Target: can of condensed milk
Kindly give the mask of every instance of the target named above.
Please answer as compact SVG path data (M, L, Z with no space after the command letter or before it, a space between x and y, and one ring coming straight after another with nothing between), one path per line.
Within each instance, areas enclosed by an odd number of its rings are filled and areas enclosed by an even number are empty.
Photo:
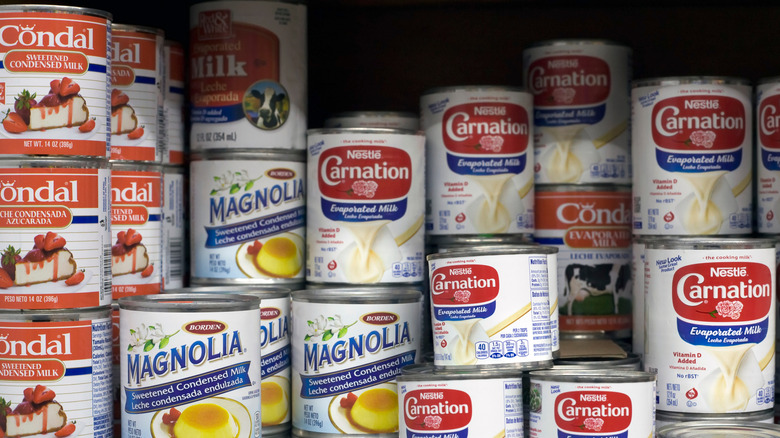
M186 102L185 95L186 89L184 46L177 41L167 40L164 43L164 63L165 79L163 96L164 126L162 160L163 164L184 165L187 158L185 149L188 143L186 128L187 119L185 114Z
M631 182L631 157L629 121L630 109L628 92L632 73L632 50L627 46L608 40L592 40L563 39L537 42L523 51L524 86L533 94L534 115L535 179L536 184L589 183L605 183L626 184Z
M175 289L184 287L185 282L188 278L189 239L186 238L189 218L188 202L187 173L183 166L173 165L162 165L162 251L162 289Z
M713 437L754 438L773 438L780 437L780 425L759 423L748 420L736 420L708 421L699 421L673 424L662 427L657 430L657 438L690 438Z
M753 124L752 88L748 80L722 77L672 77L634 81L632 85L632 142L634 166L633 191L634 201L633 228L636 235L742 235L752 233Z
M410 112L396 111L349 111L336 113L324 120L324 128L347 128L351 127L362 128L378 128L399 129L418 130L420 127L418 115Z

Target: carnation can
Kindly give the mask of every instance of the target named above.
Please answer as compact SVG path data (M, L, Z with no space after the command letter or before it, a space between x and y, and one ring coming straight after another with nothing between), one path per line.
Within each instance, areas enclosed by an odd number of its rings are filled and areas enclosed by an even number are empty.
M0 151L1 156L26 155L75 156L105 159L110 155L108 138L110 123L109 100L107 90L109 84L111 29L112 14L104 11L66 6L38 5L3 5L0 9L0 26L3 30L3 47L0 51L0 83L2 87L0 110L4 115L0 136L3 145Z
M632 141L635 174L633 184L634 207L633 222L634 233L638 235L719 235L750 234L752 230L753 188L753 157L752 88L747 80L736 78L712 77L682 77L639 80L632 82Z
M645 344L644 368L658 375L658 410L682 413L737 414L767 410L773 407L775 394L776 270L774 241L770 239L710 238L667 238L648 241L645 248L645 300L647 336Z
M470 234L479 235L504 234L529 234L534 231L533 148L532 95L520 88L483 86L436 88L425 92L420 99L422 129L426 132L426 230L429 236Z
M362 128L379 128L419 130L419 116L411 112L395 111L349 111L336 113L326 119L324 123L324 128L347 128L351 127Z
M164 126L162 160L163 164L184 165L187 142L186 123L186 110L185 93L186 89L185 76L185 63L184 48L182 44L176 41L166 40L164 44L164 60L165 82L163 96Z
M188 272L189 241L187 237L189 213L187 178L185 168L177 165L162 165L162 237L161 241L162 249L162 289L175 289L184 287Z
M195 284L294 284L304 280L305 225L305 184L306 170L303 153L299 151L242 150L212 150L194 153L190 163L191 281Z
M168 294L126 297L119 300L120 312L120 361L121 425L124 435L140 437L201 436L208 432L216 435L246 438L259 436L261 432L261 408L260 301L257 297L242 295L207 294ZM203 418L209 418L208 430L204 429Z
M523 51L524 84L534 97L535 183L540 184L587 183L604 183L627 184L632 180L629 120L630 110L628 91L632 74L632 49L614 41L564 39L538 42Z
M105 306L79 310L0 311L0 397L3 401L4 416L1 429L4 436L61 436L93 438L112 436L112 406L111 325L110 308Z
M310 130L308 135L306 240L307 246L306 281L316 283L366 284L417 283L423 280L424 258L424 213L425 137L421 131L357 128Z
M327 436L364 435L387 438L397 437L399 429L398 390L396 379L402 368L420 361L421 292L412 289L378 287L364 288L330 288L292 291L292 423L294 436Z

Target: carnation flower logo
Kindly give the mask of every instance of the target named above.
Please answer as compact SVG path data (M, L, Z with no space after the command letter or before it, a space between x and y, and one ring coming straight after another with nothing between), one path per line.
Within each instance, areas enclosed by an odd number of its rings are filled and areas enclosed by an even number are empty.
M439 416L433 416L429 415L424 418L423 423L424 427L428 429L439 429L441 426L442 418Z
M576 93L576 90L572 88L555 88L552 93L554 102L557 104L572 104Z
M590 417L586 418L581 428L594 431L601 431L602 427L604 424L604 420L600 418L594 418Z
M353 182L348 194L354 196L369 198L373 198L375 196L378 185L375 181L370 181L358 180Z
M712 131L706 131L698 130L692 132L689 139L690 143L696 146L705 148L710 149L713 147L716 137L716 133Z
M491 152L501 152L502 146L504 142L503 137L496 135L488 135L481 137L479 145L482 149Z
M540 108L553 108L559 106L567 106L594 105L604 103L609 97L612 85L610 67L604 60L596 57L575 55L541 57L532 62L527 68L527 86L534 96L534 106Z
M717 314L724 318L730 318L734 320L738 320L741 312L743 308L743 304L738 301L722 301L717 303L715 310L711 312L711 316L716 317Z
M432 301L435 306L449 306L458 307L466 304L483 308L494 306L494 302L498 295L500 288L498 271L489 265L475 264L467 264L463 265L445 266L435 269L431 274L431 289ZM491 302L491 306L486 305Z
M461 303L467 303L469 300L471 296L471 292L467 290L459 290L454 293L453 297L453 301Z

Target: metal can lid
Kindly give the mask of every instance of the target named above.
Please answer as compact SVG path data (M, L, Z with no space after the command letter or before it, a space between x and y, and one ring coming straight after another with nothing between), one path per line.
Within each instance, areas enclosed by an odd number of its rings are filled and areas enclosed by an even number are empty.
M445 248L450 249L461 247L467 247L489 245L537 245L532 239L532 234L491 234L487 235L475 234L451 235L443 235L429 236L432 245L436 247L440 250Z
M551 369L553 370L529 371L529 376L532 381L537 380L559 382L564 382L587 383L591 382L608 383L623 383L652 382L656 381L656 375L650 372L621 369L601 370L573 369Z
M742 437L761 438L780 437L780 425L760 423L756 423L751 421L738 421L698 421L672 424L660 428L657 432L657 438L737 438Z
M429 363L404 366L401 370L401 374L396 377L399 382L408 381L466 380L489 379L502 379L511 378L521 382L522 375L515 370L501 369L469 368L471 369L462 368L456 369L438 367Z
M164 30L160 28L139 25L119 23L112 23L112 32L116 31L125 32L137 32L154 34L164 38L165 34Z
M657 410L656 415L657 421L661 421L667 423L690 423L696 421L706 421L710 423L714 422L731 421L740 421L761 422L774 419L774 409L770 409L762 411L733 413L729 414L701 413L681 412L674 412Z
M466 92L494 92L498 91L528 93L526 88L519 86L488 85L487 85L461 85L457 86L448 86L436 87L422 91L422 96L446 92L453 92L457 91Z
M105 306L75 309L70 309L54 310L50 309L30 310L24 310L4 309L0 310L0 320L4 321L33 322L45 322L76 321L91 320L110 317L111 306Z
M344 127L340 128L316 128L307 130L307 136L318 135L349 134L356 134L365 135L369 134L386 135L392 134L399 135L426 136L423 130L416 130L393 128L378 128L356 127Z
M451 258L502 255L541 255L554 254L558 252L558 247L529 244L519 245L513 244L500 244L498 245L477 245L466 248L459 248L437 253L429 254L426 257L428 261Z
M292 292L292 301L297 302L355 304L389 303L388 304L421 302L423 293L419 290L410 288L386 287L345 287L331 288L325 287L320 289L307 289L297 290Z
M636 88L650 86L658 86L697 85L740 85L751 86L750 80L745 78L726 76L670 76L668 77L663 77L640 79L636 79L631 82L632 88Z
M537 184L534 188L535 193L556 192L581 192L585 193L590 192L610 192L631 194L632 188L630 184L595 183L593 184Z
M396 111L384 110L376 111L371 110L367 111L349 111L337 112L331 115L329 118L354 117L400 117L416 119L420 117L414 113L406 111Z
M34 4L9 4L7 5L0 5L0 13L13 12L37 12L44 13L48 12L87 15L105 18L109 21L113 20L113 16L110 12L97 9L87 8L74 6L58 5L50 5L42 4L38 5Z
M190 161L239 160L293 161L294 162L304 162L306 158L305 150L282 149L276 149L272 148L266 149L237 148L231 149L225 149L220 148L216 149L208 149L191 152Z
M552 39L535 42L528 46L529 49L534 48L552 46L588 45L593 45L616 46L623 47L632 50L626 44L612 40L606 39L587 39L565 38L559 39Z
M112 170L125 171L135 171L158 172L162 173L163 167L161 163L153 162L132 161L118 160L120 161L112 160L109 161L109 165Z
M648 239L644 241L645 249L682 249L701 250L724 249L746 249L769 248L775 248L776 241L770 238L752 237L709 237L687 236L659 236L658 238Z
M161 294L157 295L146 295L123 297L118 300L120 309L138 311L164 312L175 313L226 312L259 309L261 305L261 299L255 296L235 294Z
M617 368L641 370L641 360L640 356L634 353L627 353L627 356L623 358L605 357L577 357L561 358L554 360L554 369L569 369L573 368L598 369L602 370Z
M228 286L192 286L181 288L164 290L163 294L232 294L256 296L261 298L281 298L290 296L292 289L287 287L269 286L234 285Z

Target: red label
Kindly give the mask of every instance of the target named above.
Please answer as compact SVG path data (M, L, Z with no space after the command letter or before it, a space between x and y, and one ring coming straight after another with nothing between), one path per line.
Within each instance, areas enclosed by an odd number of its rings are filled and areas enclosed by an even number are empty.
M655 104L652 111L652 138L659 147L675 150L703 152L735 149L741 147L746 135L746 110L742 102L734 98L726 96L698 95L690 95L664 99Z
M55 359L65 362L75 360L92 360L92 326L90 321L71 321L69 322L47 322L3 323L0 327L0 361L10 359L28 361L30 363L47 359ZM9 376L3 377L2 373L7 368L0 366L0 379L4 379ZM49 365L44 365L48 369L55 369ZM37 375L33 380L38 379Z
M278 318L282 315L282 311L277 308L270 307L266 308L261 308L261 320L273 320Z
M515 155L526 151L529 143L529 114L522 106L507 103L483 102L456 105L446 110L443 116L442 133L444 145L449 151L460 154L475 155Z
M425 389L408 391L404 396L403 408L404 412L404 421L408 429L415 430L453 430L465 428L471 423L473 409L471 399L467 392L451 389Z
M16 64L10 65L4 59L3 68L15 71L48 71L46 67L51 59L40 57L41 53L58 51L77 52L87 56L92 56L105 59L107 54L108 20L104 18L73 14L21 12L10 12L1 14L4 24L0 29L0 45L9 50L21 50L30 52L28 56L15 58L24 60L24 64Z
M172 44L169 46L168 57L168 79L174 82L179 82L183 83L185 81L184 58L184 54L183 47L178 44Z
M611 86L611 78L609 66L604 60L594 57L580 56L554 56L541 58L530 64L528 71L528 87L534 95L534 105L540 107L573 106L599 103L604 101L608 98Z
M368 324L377 325L385 325L394 323L400 319L398 315L388 312L375 312L369 314L363 315L361 318L362 321Z
M435 269L431 275L431 290L433 303L437 305L470 304L483 303L495 300L499 293L500 287L498 271L492 266L476 264L463 264L465 265L447 266Z
M111 174L112 212L116 206L137 205L141 205L150 208L161 208L162 180L161 172L134 171L128 171L112 170Z
M411 187L412 175L412 166L411 157L403 150L391 147L362 145L334 147L326 150L320 155L318 163L318 186L323 196L333 199L348 200L380 200L397 199L407 196Z
M119 86L128 86L132 85L135 81L135 74L134 69L130 67L125 65L112 65L112 76L111 81L112 85Z
M585 434L589 436L596 434L607 436L608 434L627 430L632 420L632 405L630 397L623 393L604 391L571 391L557 395L555 402L555 421L558 429L576 434Z
M758 131L760 142L762 146L771 149L780 149L780 94L763 98L759 104L758 113Z
M157 66L158 50L160 49L157 35L152 33L115 30L112 33L112 85L119 85L119 83L114 81L117 72L127 69L142 69L152 71L157 71Z
M184 328L185 331L192 334L201 335L210 335L219 333L223 332L226 328L226 324L217 321L209 320L202 320L204 321L189 322Z

